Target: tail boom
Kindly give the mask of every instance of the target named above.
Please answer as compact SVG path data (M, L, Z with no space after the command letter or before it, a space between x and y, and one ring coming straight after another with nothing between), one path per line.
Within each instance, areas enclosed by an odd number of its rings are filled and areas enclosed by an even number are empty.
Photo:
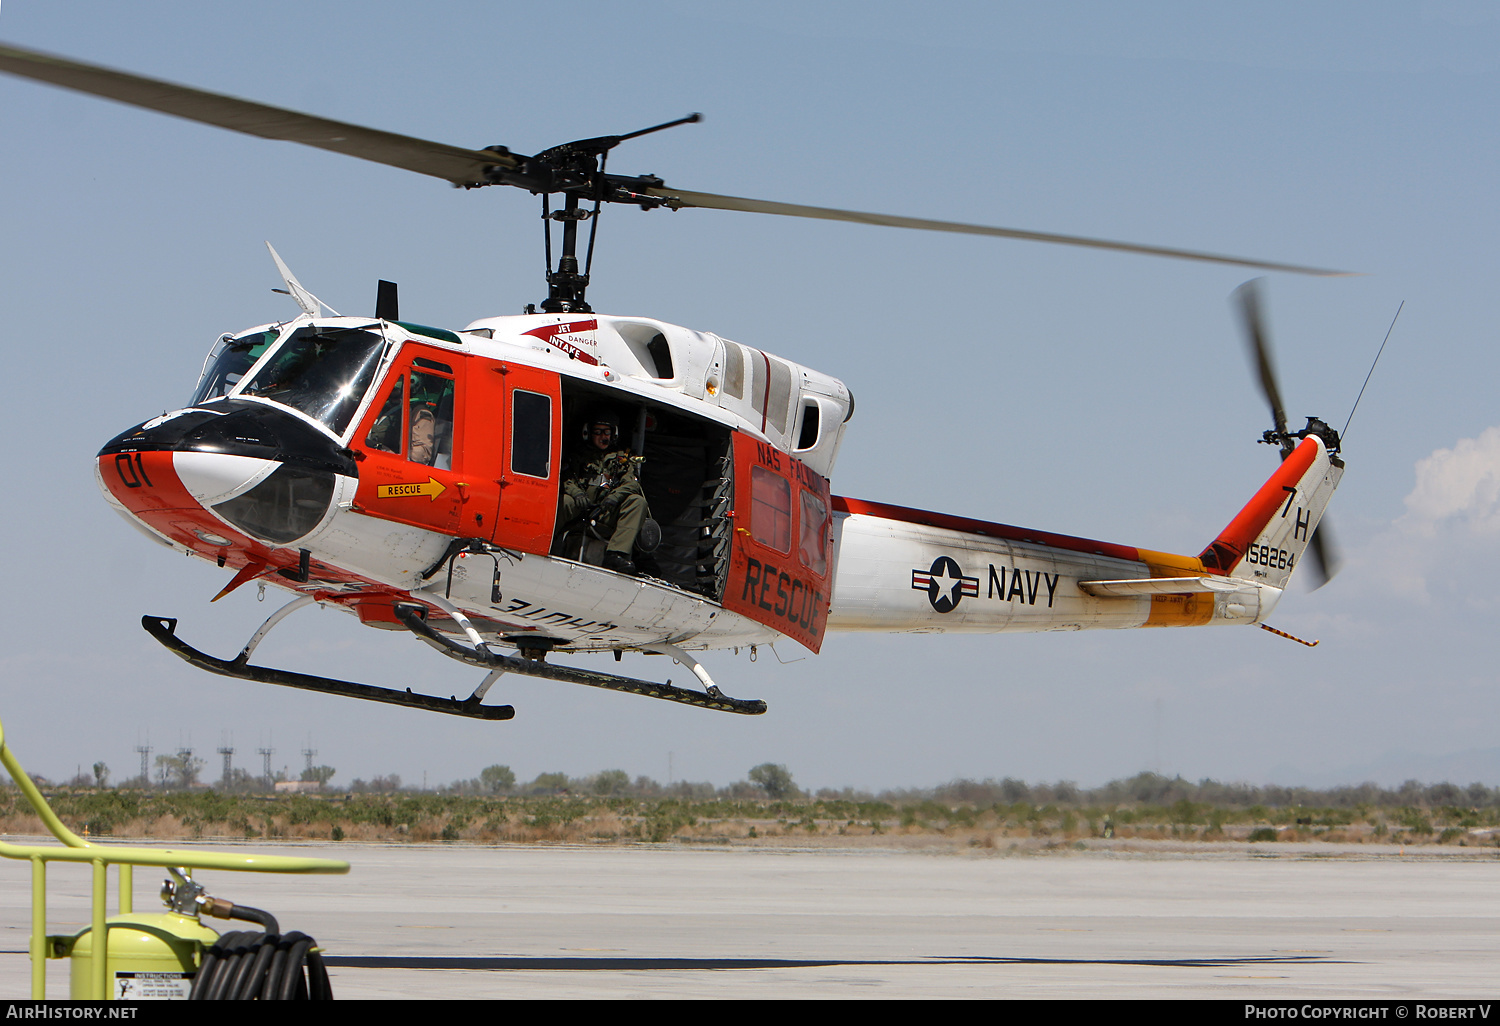
M1344 465L1317 436L1308 435L1200 556L1178 555L834 495L837 571L827 630L926 633L982 633L1259 623L1270 615L1304 552L1341 476Z
M837 573L827 630L926 633L1001 633L1255 622L1270 612L1281 592L1255 582L1231 580L1204 567L1201 559L855 499L835 496Z

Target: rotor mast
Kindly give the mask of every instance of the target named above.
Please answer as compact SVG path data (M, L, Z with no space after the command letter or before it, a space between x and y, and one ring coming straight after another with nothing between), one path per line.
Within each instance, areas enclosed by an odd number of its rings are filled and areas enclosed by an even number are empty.
M598 207L591 211L580 210L578 194L569 191L565 196L564 210L549 212L548 196L543 194L543 217L546 222L544 229L546 234L548 298L541 303L540 310L550 313L592 312L584 297L590 276L587 271L580 272L576 252L578 221L592 218L589 249L591 255L596 232ZM555 272L551 266L551 252L552 220L562 223L562 252Z
M541 195L546 249L548 296L539 306L542 311L552 313L593 312L585 299L601 207L604 202L628 202L647 209L670 204L665 199L646 194L646 190L662 186L662 180L652 175L628 177L605 173L609 151L623 141L679 125L701 121L701 114L694 114L627 134L580 140L551 148L530 158L520 158L520 168L514 171L496 166L491 173L491 184L515 185ZM587 253L580 271L577 250L579 222L591 220ZM552 264L552 222L561 223L561 250L555 271ZM563 194L563 209L551 210L551 193ZM592 210L581 207L584 200L592 200Z

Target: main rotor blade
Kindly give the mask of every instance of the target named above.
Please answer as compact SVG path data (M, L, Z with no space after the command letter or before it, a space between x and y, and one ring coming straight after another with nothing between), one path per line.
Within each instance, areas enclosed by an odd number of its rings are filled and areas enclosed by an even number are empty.
M993 236L1142 254L1320 276L1339 276L1356 273L1351 272L1263 261L1225 255L1086 237L819 207L718 195L661 187L644 190L649 194L665 199L671 207L698 207L851 222L913 229Z
M0 45L0 71L259 137L303 144L439 178L463 186L487 184L486 167L518 168L521 162L507 152L471 150L309 115L30 50Z
M1286 419L1273 364L1269 339L1265 329L1259 279L1252 279L1235 290L1231 297L1238 302L1242 325L1252 361L1256 367L1262 391L1270 405L1275 429L1279 438L1284 439L1287 433Z
M473 150L345 123L17 47L0 45L0 71L259 137L303 144L439 178L461 186L494 185L488 169L521 170L522 160L502 149ZM643 190L675 207L712 208L937 231L994 236L1321 276L1342 275L1349 272L1102 239L765 201L664 188Z

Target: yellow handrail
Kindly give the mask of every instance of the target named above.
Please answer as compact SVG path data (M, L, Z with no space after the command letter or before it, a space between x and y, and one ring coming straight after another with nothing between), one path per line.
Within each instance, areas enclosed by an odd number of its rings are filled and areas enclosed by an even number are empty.
M5 744L3 724L0 724L0 761L52 834L66 845L76 848L92 847L67 828L56 815Z
M309 874L344 874L350 870L347 861L314 858L204 852L94 844L79 837L63 824L9 749L0 724L0 761L45 825L65 847L21 845L0 841L0 857L28 860L32 865L32 930L29 948L32 966L32 999L45 999L46 919L46 862L87 862L93 866L92 909L91 921L94 994L102 998L107 995L107 934L106 919L107 865L120 865L120 911L130 912L134 865L177 868Z

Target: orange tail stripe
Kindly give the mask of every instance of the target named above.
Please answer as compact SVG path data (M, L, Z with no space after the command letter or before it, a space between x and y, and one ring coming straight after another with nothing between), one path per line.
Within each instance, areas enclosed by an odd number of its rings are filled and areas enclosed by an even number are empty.
M1259 536L1279 508L1288 502L1288 489L1296 486L1312 464L1318 453L1317 442L1308 437L1285 459L1280 467L1200 557L1213 571L1225 574L1231 572L1255 538Z

